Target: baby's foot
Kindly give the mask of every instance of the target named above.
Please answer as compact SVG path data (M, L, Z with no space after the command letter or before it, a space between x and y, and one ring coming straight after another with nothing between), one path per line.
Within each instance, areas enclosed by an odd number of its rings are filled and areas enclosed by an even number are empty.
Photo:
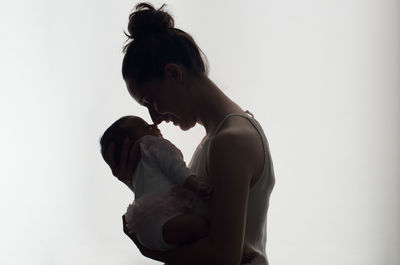
M258 255L259 257L259 253L250 248L246 247L243 250L243 252L241 264L246 264L251 263L251 261L255 259Z

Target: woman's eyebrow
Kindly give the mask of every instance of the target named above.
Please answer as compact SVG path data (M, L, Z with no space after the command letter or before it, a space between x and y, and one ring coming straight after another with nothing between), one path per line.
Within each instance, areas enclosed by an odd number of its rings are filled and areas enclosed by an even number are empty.
M143 105L147 102L148 102L145 98L145 94L144 96L141 92L140 94L136 94L135 98L136 98L139 104Z
M151 100L146 97L148 96L144 96L140 98L141 104L146 105L147 105L151 104Z

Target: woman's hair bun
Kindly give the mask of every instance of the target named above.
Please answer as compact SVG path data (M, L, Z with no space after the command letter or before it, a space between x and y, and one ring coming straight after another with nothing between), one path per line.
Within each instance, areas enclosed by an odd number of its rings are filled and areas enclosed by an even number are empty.
M165 31L169 28L174 28L174 21L171 15L166 12L161 10L165 5L164 3L160 8L156 10L151 4L147 3L140 3L135 6L136 11L130 14L129 19L128 30L129 34L125 33L126 36L131 39L135 39L142 38L147 35L153 34L157 34Z

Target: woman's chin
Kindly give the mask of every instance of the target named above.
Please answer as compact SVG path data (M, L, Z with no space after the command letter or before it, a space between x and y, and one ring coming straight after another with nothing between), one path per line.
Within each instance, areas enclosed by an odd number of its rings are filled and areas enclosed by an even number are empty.
M184 131L186 131L190 129L189 127L186 127L179 125L180 129Z

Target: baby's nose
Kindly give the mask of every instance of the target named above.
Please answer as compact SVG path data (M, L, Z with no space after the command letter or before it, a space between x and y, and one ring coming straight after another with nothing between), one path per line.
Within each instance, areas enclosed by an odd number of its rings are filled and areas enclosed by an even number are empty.
M157 129L157 124L153 124L149 125L150 128L153 129Z

